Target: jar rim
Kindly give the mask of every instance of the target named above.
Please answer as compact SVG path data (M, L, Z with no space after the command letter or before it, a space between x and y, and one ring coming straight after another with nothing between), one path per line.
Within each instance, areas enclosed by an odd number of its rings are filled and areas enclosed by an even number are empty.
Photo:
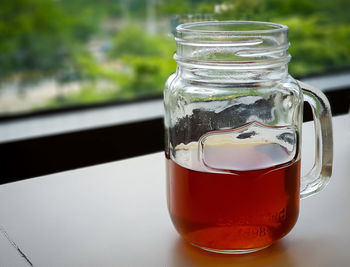
M288 31L288 27L285 25L276 23L259 21L240 21L230 20L228 21L216 21L194 22L181 24L176 27L176 33L181 35L184 34L193 34L197 35L206 34L224 35L231 34L267 34L271 34ZM231 31L224 28L233 27ZM214 28L219 28L219 26L223 28L222 30ZM237 29L240 25L242 29ZM247 30L248 27L252 28Z
M174 58L179 64L186 65L201 65L206 67L213 66L225 67L231 68L236 67L240 69L247 68L271 68L273 65L279 67L288 63L291 57L288 53L289 44L288 37L288 27L284 25L270 22L252 21L207 21L182 24L176 28L175 40L177 44L177 50Z

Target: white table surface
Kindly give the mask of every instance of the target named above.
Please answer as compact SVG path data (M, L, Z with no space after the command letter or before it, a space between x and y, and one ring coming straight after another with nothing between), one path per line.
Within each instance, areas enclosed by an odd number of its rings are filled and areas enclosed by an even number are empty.
M166 266L170 267L209 266L350 266L350 115L334 117L334 169L331 182L323 192L301 201L301 209L299 219L295 227L285 238L261 252L243 255L223 255L202 251L187 244L178 236L171 223L166 206L164 153L160 153L49 175L0 186L0 267L18 267L30 265L14 247L15 243L34 266L46 267L135 266ZM311 123L305 123L303 129L303 146L302 161L304 169L311 166L313 161L313 128ZM13 241L12 246L8 239Z

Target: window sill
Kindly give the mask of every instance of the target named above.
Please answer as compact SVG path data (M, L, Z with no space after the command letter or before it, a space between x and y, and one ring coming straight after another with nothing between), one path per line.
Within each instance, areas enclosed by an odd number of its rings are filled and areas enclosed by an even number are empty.
M95 108L48 115L37 116L30 118L5 121L0 124L0 184L42 175L113 161L163 150L164 144L163 116L163 104L161 99L157 99L129 104ZM326 94L331 104L333 116L349 112L350 96L350 73L342 76L335 75L304 79L303 81L322 89ZM306 104L304 114L304 121L312 120L312 112Z

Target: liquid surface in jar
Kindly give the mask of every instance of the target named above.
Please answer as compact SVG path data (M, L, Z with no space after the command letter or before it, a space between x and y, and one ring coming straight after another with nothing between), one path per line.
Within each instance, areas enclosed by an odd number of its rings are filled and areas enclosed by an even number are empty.
M224 250L234 250L262 248L278 240L288 233L297 221L299 209L299 200L300 160L293 160L280 164L283 153L287 153L283 146L277 144L253 143L244 150L244 145L240 145L239 152L241 159L228 160L230 153L226 146L224 154L221 146L212 146L206 152L211 166L225 166L226 173L217 172L201 166L201 162L196 162L198 150L194 149L184 150L177 154L192 159L192 164L195 168L178 163L166 157L168 206L172 220L178 232L189 242L205 248ZM247 166L247 170L236 170L237 162L243 159L251 163L240 166ZM267 168L253 169L252 164L262 160ZM234 167L229 168L230 161Z

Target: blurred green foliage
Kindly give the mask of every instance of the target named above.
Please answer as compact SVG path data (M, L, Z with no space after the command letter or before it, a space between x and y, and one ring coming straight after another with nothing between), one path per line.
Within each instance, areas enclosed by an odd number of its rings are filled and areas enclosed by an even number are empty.
M291 45L289 52L292 56L292 60L289 66L291 75L298 77L331 71L339 70L350 67L350 1L346 0L319 0L315 1L309 0L237 0L225 2L227 6L233 7L225 10L215 17L219 19L248 20L252 20L269 21L283 24L289 26L289 38Z
M64 105L86 104L106 101L115 99L120 100L134 99L136 97L149 97L157 95L163 90L164 83L168 77L176 69L176 63L172 57L176 49L173 38L165 35L156 35L150 36L143 30L137 26L131 25L121 30L112 41L112 47L108 53L109 61L113 64L100 64L90 56L83 54L78 55L76 60L80 70L80 74L87 81L81 90L64 97L61 96L55 99L48 101L44 106L57 107ZM100 80L105 82L99 85Z
M132 73L130 82L127 86L123 88L123 94L131 98L135 94L142 97L145 96L158 94L163 91L164 84L169 75L176 69L176 63L172 57L176 50L175 43L171 37L163 35L155 35L151 36L146 34L144 30L136 26L129 26L121 31L113 40L112 44L112 48L109 55L111 59L115 59L120 60L121 63L131 70Z
M83 44L97 29L97 24L89 18L94 14L83 7L78 16L72 15L54 1L44 0L5 0L0 2L0 77L3 78L11 74L20 74L26 78L32 75L41 75L66 68L68 63L74 58L74 54L80 49L84 49Z
M319 17L302 18L298 17L291 17L284 19L279 19L279 22L288 25L290 28L290 38L291 46L289 51L292 56L292 60L290 64L290 72L295 76L299 77L311 74L323 73L327 71L338 70L350 67L350 25L342 25L322 24Z
M223 20L251 20L270 21L289 25L292 61L289 65L291 74L297 77L342 69L350 67L350 0L229 0L225 1L211 0L176 0L170 1L140 0L2 0L0 3L0 82L10 80L14 77L24 80L39 79L46 77L53 77L61 82L79 81L82 89L69 93L62 94L34 108L57 107L115 100L131 99L161 94L164 83L169 75L175 71L176 64L172 57L176 49L174 39L165 33L148 33L145 29L145 22L152 12L156 14L157 24L170 20L170 16L188 14L211 13L213 18ZM98 59L88 46L91 41L107 42L101 49L105 59ZM214 13L215 8L221 10Z

